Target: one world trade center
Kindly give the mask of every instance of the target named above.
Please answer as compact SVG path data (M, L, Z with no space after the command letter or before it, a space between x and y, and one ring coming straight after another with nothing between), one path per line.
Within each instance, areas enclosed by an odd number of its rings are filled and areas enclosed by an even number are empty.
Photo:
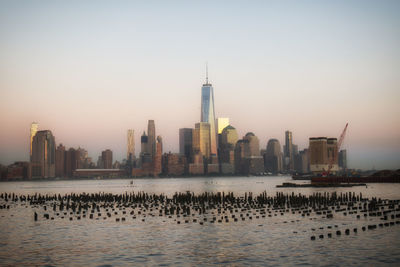
M206 70L206 82L202 87L201 110L201 122L205 122L210 124L210 154L213 155L217 155L217 148L216 129L215 124L216 124L214 104L214 91L212 86L213 85L208 82L208 67Z

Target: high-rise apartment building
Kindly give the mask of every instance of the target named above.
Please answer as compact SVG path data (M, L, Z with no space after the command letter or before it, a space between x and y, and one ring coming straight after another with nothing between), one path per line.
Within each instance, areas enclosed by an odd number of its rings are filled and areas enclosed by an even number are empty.
M39 125L37 124L39 123L34 122L31 124L30 131L30 160L32 157L32 145L33 139L36 134L38 130Z
M209 124L210 132L210 155L217 155L217 137L215 113L214 104L214 91L212 85L208 81L208 72L206 78L206 83L202 85L201 108L201 122Z
M134 131L133 129L129 129L127 132L127 158L125 159L132 161L135 157L135 148L134 135Z
M55 177L55 138L50 130L46 130L42 131L37 131L33 138L32 143L32 155L31 159L32 173L32 178L42 178Z
M150 154L152 158L156 155L156 135L155 124L154 120L149 120L148 123L148 151Z
M285 142L284 157L285 169L288 170L294 170L294 166L293 149L293 139L292 132L288 131L286 131L285 134Z

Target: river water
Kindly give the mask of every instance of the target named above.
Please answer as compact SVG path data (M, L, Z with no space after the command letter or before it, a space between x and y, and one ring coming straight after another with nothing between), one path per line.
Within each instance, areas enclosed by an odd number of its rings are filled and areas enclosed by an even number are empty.
M235 222L209 223L202 225L193 222L177 224L178 218L170 218L154 216L133 219L128 216L126 221L118 222L113 218L98 218L94 220L87 218L71 221L57 217L53 220L42 219L43 212L37 207L18 202L9 209L0 209L0 265L5 266L25 265L44 266L212 266L218 265L241 266L290 266L294 265L361 266L400 265L400 224L371 230L361 231L362 226L380 222L378 217L362 217L358 219L352 215L337 214L331 219L314 215L303 217L299 214L286 213L282 215L275 216ZM176 178L162 179L50 181L24 182L0 182L0 192L23 194L49 194L90 193L107 192L117 194L140 191L171 196L176 192L193 192L197 194L205 192L232 192L236 195L243 195L247 192L251 192L255 195L266 191L269 196L279 192L309 195L319 192L335 192L342 193L349 192L362 193L364 197L375 197L395 200L400 198L400 184L370 184L366 186L347 188L276 188L277 183L292 182L290 177L221 177L215 178ZM358 233L336 236L335 231L348 229L358 228ZM36 210L39 214L39 220L35 221L32 215ZM327 233L333 233L332 238L327 238ZM316 240L310 240L310 236L317 236ZM325 238L317 238L322 233ZM295 181L302 184L307 181Z

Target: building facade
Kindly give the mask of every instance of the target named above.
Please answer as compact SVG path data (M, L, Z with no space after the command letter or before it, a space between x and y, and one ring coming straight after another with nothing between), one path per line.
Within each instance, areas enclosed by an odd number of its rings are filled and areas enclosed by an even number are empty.
M31 172L33 178L44 178L55 177L55 138L50 130L46 130L42 131L38 131L33 138L32 145Z
M192 134L193 140L192 146L193 148L193 154L196 154L200 152L206 159L206 160L210 160L211 156L211 148L210 143L211 145L210 128L210 124L205 122L195 123L195 128L193 131L193 136Z
M149 152L152 158L155 156L156 152L156 135L155 124L154 120L149 120L148 123L148 154Z
M103 163L103 168L106 169L112 169L113 167L113 155L111 150L110 149L106 149L108 150L102 151L102 155L101 155Z
M209 123L209 135L210 141L209 146L210 146L209 150L210 150L209 154L213 155L217 155L217 139L216 122L214 104L214 90L211 84L208 83L208 77L206 83L202 85L201 110L201 123Z
M133 129L129 129L127 132L127 155L126 159L129 161L131 161L135 159L135 144L134 135L134 131Z
M266 172L270 172L275 174L281 172L283 167L282 161L283 157L282 156L282 152L280 142L276 139L270 139L267 144L266 151L264 155L264 160L265 170Z
M292 132L290 131L286 131L285 134L285 138L284 157L284 161L285 169L288 171L294 170L293 148L293 139Z
M319 174L326 172L329 168L329 164L332 163L332 167L330 171L333 173L338 171L337 146L337 138L317 137L310 137L309 140L309 155L310 171L314 173Z
M192 162L192 154L193 146L192 148L193 140L193 130L195 129L189 128L182 128L180 129L179 130L179 152L180 154L185 156L186 157L188 162Z

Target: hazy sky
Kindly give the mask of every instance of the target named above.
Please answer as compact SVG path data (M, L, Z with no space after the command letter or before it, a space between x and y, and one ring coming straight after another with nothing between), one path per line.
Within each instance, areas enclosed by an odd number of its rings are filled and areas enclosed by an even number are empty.
M343 146L348 150L349 168L400 168L400 1L142 1L0 1L0 163L7 164L17 160L28 160L29 128L32 121L38 121L40 129L50 129L56 137L56 143L62 143L68 147L84 147L95 161L102 150L109 148L114 151L114 159L121 160L126 156L126 131L130 128L135 129L136 153L140 150L140 136L147 127L147 119L155 119L157 135L163 136L164 151L178 152L178 129L192 126L200 120L201 86L205 79L205 61L209 63L209 76L215 91L216 117L229 117L241 137L250 130L259 137L263 149L269 138L277 138L283 146L285 130L292 130L295 144L301 149L308 147L308 138L312 136L338 137L348 121L350 126Z

